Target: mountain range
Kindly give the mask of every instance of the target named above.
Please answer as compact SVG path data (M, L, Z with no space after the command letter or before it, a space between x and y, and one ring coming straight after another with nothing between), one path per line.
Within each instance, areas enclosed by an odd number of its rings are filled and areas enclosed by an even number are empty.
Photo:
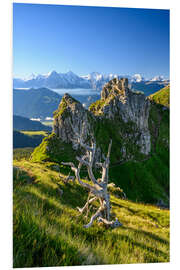
M119 78L124 77L128 78L130 85L136 83L153 83L151 84L158 83L164 83L162 87L167 85L170 81L163 78L163 76L156 76L151 79L147 79L143 78L140 74L135 74L131 76L130 75L110 74L106 75L98 72L93 72L87 75L79 76L71 71L64 73L60 73L53 71L46 74L39 74L37 75L33 74L29 77L24 79L18 78L13 78L13 88L40 88L44 87L54 89L61 89L65 88L66 89L81 88L90 89L101 90L105 83L109 81L114 78ZM160 89L155 89L158 90Z
M15 115L13 115L13 129L17 131L17 130L20 131L24 130L27 131L50 131L53 129L49 126L47 126L43 125L40 121L33 121L27 118L21 116Z
M55 92L44 87L43 88L24 90L20 90L14 89L13 92L13 114L16 115L29 118L37 118L44 119L44 121L46 117L52 117L53 115L53 111L55 111L59 104L62 97L63 96ZM92 95L78 95L74 96L83 104L83 106L87 107L93 102L99 99L100 95L98 95L94 92L92 90Z

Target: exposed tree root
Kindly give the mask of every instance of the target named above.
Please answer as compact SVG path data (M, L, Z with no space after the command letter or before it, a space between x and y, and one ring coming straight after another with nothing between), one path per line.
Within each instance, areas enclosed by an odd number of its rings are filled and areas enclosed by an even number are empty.
M111 208L110 201L110 196L107 190L109 177L108 175L109 169L111 147L112 145L112 140L111 140L108 148L108 152L106 157L104 157L104 163L96 163L96 165L102 168L102 175L100 179L96 179L93 173L92 167L93 167L95 153L96 151L96 143L92 142L90 146L86 145L82 140L83 131L79 134L73 129L76 136L76 143L80 144L80 146L86 150L86 154L81 157L75 157L79 162L78 168L71 162L62 162L63 165L71 166L72 171L74 171L76 178L80 185L84 187L89 190L89 193L86 204L81 208L77 207L77 208L81 215L86 210L86 217L88 217L91 205L95 200L99 200L100 206L94 215L91 216L90 222L86 225L84 225L85 228L89 228L97 218L102 222L107 225L113 228L123 225L116 219L115 221L110 221L110 212ZM80 170L83 165L87 167L88 175L91 180L92 185L81 180L80 175ZM66 179L67 183L70 179L70 173Z

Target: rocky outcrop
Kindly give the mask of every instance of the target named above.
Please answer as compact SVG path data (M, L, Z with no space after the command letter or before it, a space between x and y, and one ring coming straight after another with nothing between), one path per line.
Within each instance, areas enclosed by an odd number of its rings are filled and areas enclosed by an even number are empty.
M72 143L73 149L77 150L78 146L75 141L76 136L76 132L81 133L83 127L84 130L83 135L83 140L86 142L92 138L97 142L97 148L96 159L102 158L102 143L99 143L99 136L104 136L97 132L103 128L108 129L107 124L111 126L111 130L113 130L113 126L117 129L116 133L117 145L121 154L120 160L124 159L125 160L133 158L134 152L131 152L130 148L137 148L141 154L148 155L151 149L150 136L148 125L149 108L150 106L149 100L142 93L132 92L128 87L128 79L120 79L115 78L105 85L101 93L101 99L90 106L89 110L86 110L79 102L72 98L69 94L65 94L61 101L58 110L54 112L54 117L53 132L63 141L67 143ZM106 132L106 139L114 136L110 133ZM103 126L106 121L105 126Z
M119 80L115 78L105 85L101 93L101 99L105 102L101 109L103 115L107 118L114 119L115 116L120 116L125 123L131 122L135 123L138 132L140 136L138 144L141 148L141 152L146 155L150 152L151 148L150 139L150 134L148 126L148 121L150 105L150 102L148 98L146 98L144 94L140 92L135 92L131 91L128 87L128 80L125 78Z
M76 136L75 132L80 133L81 133L83 127L84 130L83 135L83 140L86 141L89 136L93 136L93 132L92 127L90 121L90 117L93 118L93 115L90 116L90 113L83 107L81 103L74 99L68 94L66 93L62 99L59 106L58 110L54 112L54 115L53 130L56 135L62 139L62 141L67 142L67 143L72 142L73 147L75 150L79 147L78 146L75 140Z

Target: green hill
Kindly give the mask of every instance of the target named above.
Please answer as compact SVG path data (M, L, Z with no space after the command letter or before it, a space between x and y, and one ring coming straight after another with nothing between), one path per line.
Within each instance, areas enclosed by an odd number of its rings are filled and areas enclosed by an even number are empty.
M43 88L24 90L13 89L13 114L16 115L29 118L40 118L44 120L48 117L52 117L54 112L57 108L59 104L62 97L62 95L55 92L45 87ZM86 90L86 88L83 95L83 90L81 94L74 94L76 98L77 99L81 101L81 103L87 106L92 102L97 99L99 98L99 94L95 94L92 90L92 95L87 95ZM67 91L68 93L68 88Z
M28 131L24 133L19 131L13 130L13 148L33 147L35 147L39 145L42 141L42 139L48 134L41 132L33 132L33 133Z
M149 96L150 97L148 98L157 104L159 104L169 108L170 106L170 86L167 86L157 92Z
M47 117L52 117L53 112L57 107L61 99L61 96L54 92L46 88L41 88L37 89L23 90L18 90L14 89L13 92L13 114L29 118L39 118L39 117L43 119Z
M51 127L43 125L41 122L37 121L33 121L27 118L21 116L13 115L13 129L16 130L35 131L51 131L52 129Z
M51 169L58 166L47 162L43 164L22 160L20 161L14 161L14 183L13 212L14 216L13 221L13 246L13 267L38 267L107 264L117 264L167 262L169 261L169 211L160 209L154 206L131 202L130 200L123 200L117 197L116 193L111 192L112 215L116 215L124 226L114 229L107 229L96 222L88 230L82 227L87 221L84 216L79 216L76 206L81 206L85 203L87 195L86 191L79 184L75 183L64 184L62 180L64 176L63 173L59 178L59 172ZM64 191L62 195L59 194L59 188Z

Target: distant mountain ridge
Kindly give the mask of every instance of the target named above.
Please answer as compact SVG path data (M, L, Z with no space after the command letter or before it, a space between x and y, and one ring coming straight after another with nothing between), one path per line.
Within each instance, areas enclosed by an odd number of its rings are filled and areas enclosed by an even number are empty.
M19 131L15 130L13 130L13 148L18 148L31 147L35 147L39 145L42 141L42 140L44 137L43 135L39 135L31 136L24 134Z
M13 81L13 87L16 88L39 88L43 87L59 89L64 88L90 88L90 84L84 79L80 77L74 73L70 71L66 73L58 73L55 71L53 71L49 73L44 75L39 74L37 76L33 74L34 75L29 78L25 79L14 78Z
M34 131L51 131L52 129L51 127L43 125L40 121L33 121L27 118L21 116L15 115L13 115L13 129L17 131L17 130Z
M70 71L66 73L59 73L55 71L53 71L46 74L40 74L36 75L32 74L29 78L24 79L16 78L13 79L13 87L16 88L40 88L44 87L48 88L61 89L66 88L64 89L81 88L101 90L105 83L106 83L114 78L119 78L124 77L128 78L128 79L130 83L155 82L163 82L167 85L166 81L170 82L168 81L170 80L165 80L163 76L155 76L155 77L151 79L147 79L143 78L141 74L135 74L131 76L130 75L112 74L104 74L97 72L93 72L87 75L81 76L79 76L71 71Z
M46 88L44 88L32 89L34 88L27 90L20 90L14 89L13 92L13 114L16 115L22 116L28 118L40 118L41 120L46 118L47 117L52 117L53 115L53 111L55 111L59 104L62 97L63 96L53 91ZM76 97L83 105L83 106L87 107L93 102L99 98L99 95L93 94L93 92L91 96L87 95L76 95Z
M52 112L56 109L61 99L61 96L54 92L46 88L41 88L37 89L23 90L18 90L14 89L13 92L13 114L29 118L42 118L42 119L49 116L50 117L52 116Z

